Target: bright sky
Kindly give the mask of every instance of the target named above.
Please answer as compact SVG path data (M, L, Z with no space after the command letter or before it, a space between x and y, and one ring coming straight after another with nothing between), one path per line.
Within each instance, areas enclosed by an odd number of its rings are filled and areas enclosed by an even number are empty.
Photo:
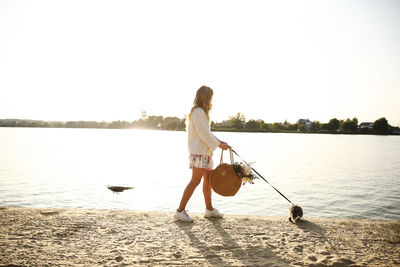
M300 117L325 122L334 117L341 119L356 117L361 121L372 121L385 116L393 126L400 126L400 1L377 0L309 1L300 0L286 1L187 1L152 1L84 1L8 1L0 0L0 118L52 120L137 120L143 110L152 115L174 116L183 117L190 109L196 90L203 84L214 88L214 107L211 114L212 120L221 121L238 112L242 113L249 119L263 119L267 122L283 121L296 122Z

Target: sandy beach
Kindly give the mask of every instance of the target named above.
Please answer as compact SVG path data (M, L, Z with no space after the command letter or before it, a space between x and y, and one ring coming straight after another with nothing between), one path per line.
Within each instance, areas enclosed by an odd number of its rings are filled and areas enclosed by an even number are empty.
M204 219L201 214L192 214L195 220L194 224L177 222L172 219L173 213L161 212L140 212L124 210L45 209L6 207L0 207L0 266L61 266L65 265L82 266L102 265L107 266L190 266L194 265L203 266L391 266L400 265L400 221L355 220L351 219L318 219L306 218L297 225L291 223L284 217L239 216L228 215L221 219Z

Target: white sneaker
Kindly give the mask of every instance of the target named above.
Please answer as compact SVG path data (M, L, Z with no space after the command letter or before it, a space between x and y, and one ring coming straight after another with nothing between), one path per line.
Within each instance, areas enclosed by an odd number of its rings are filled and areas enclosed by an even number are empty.
M186 222L193 222L193 220L186 212L186 210L184 210L180 212L178 211L177 210L174 216L175 219Z
M215 207L213 210L210 210L206 209L204 216L206 218L222 218L223 216L223 214L219 212Z

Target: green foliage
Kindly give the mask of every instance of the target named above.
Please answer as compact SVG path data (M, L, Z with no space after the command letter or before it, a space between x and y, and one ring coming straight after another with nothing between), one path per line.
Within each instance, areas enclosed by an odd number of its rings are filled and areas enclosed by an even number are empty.
M374 122L373 129L376 133L381 134L387 134L389 131L389 125L387 120L384 117L379 119Z
M177 130L178 128L179 123L179 119L176 117L167 117L163 119L161 123L161 128L165 130Z
M186 118L156 116L152 115L148 116L146 111L142 111L141 116L138 120L130 122L121 120L109 122L101 121L102 122L90 121L69 121L65 122L59 121L45 121L33 120L11 119L0 119L0 127L40 127L63 128L88 128L121 129L150 129L182 131L186 129ZM295 132L300 131L305 132L307 129L304 124L292 124L286 121L284 123L276 122L271 124L267 123L260 119L256 120L252 119L246 122L243 114L238 113L234 116L229 117L229 120L219 123L212 121L211 126L212 130L220 131L243 132ZM318 121L313 121L311 125L311 132L324 133L334 132L349 133L378 134L400 134L400 129L389 125L388 121L384 117L375 121L373 125L373 129L366 127L358 128L358 119L356 118L343 120L339 121L338 119L334 118L327 123L321 123Z
M284 128L281 123L278 123L276 122L272 124L271 129L273 132L277 132Z
M252 119L250 120L245 124L245 128L248 129L260 129L261 123L262 122L258 121Z
M311 125L311 131L315 132L318 131L321 127L321 123L318 121L313 121Z
M245 125L245 116L243 114L239 113L238 113L234 116L230 116L229 119L230 123L232 128L237 129L243 129Z
M148 128L152 129L156 129L161 127L163 121L163 117L161 116L150 116L145 120L143 120L144 124L145 127Z
M290 122L287 126L287 130L292 131L297 131L299 126L297 123L293 124L290 124Z
M329 124L327 123L321 123L320 125L320 129L323 131L328 131L329 129Z
M306 127L305 124L301 124L298 126L298 130L301 132L305 132L306 131Z
M340 123L338 119L334 118L330 120L328 124L328 130L332 132L335 131L337 131L339 129L340 125Z
M266 123L263 122L265 121L261 121L260 125L260 129L264 131L270 131L270 125Z
M126 121L122 121L118 120L119 121L114 121L110 124L109 128L116 129L120 129L129 128L130 123Z
M341 123L340 130L344 132L356 132L358 127L358 122L357 118L353 118L353 120L350 120L349 118L347 119Z

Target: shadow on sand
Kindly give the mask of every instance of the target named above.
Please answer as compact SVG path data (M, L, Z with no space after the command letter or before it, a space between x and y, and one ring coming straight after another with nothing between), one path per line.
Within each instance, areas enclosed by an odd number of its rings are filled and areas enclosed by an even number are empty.
M296 224L296 226L306 232L312 232L322 237L325 241L329 245L332 250L337 251L337 250L334 244L328 238L325 229L319 225L307 220L302 219L299 223Z
M189 237L192 245L201 253L203 257L210 265L217 266L241 265L248 266L289 266L287 263L268 247L264 246L256 240L253 239L251 242L243 242L241 245L226 231L221 223L224 219L208 219L211 224L206 225L215 228L222 239L222 244L209 244L208 242L201 238L202 234L195 234L192 229L194 225L180 222L176 222L177 226ZM229 261L225 260L227 259L232 259Z
M193 223L188 223L177 221L175 221L175 223L189 238L192 245L193 246L201 253L204 259L210 264L214 266L218 266L227 265L227 262L224 261L222 257L218 255L209 247L208 247L206 242L201 240L193 233L192 229L194 225Z
M325 234L325 229L324 229L320 226L310 221L303 219L296 224L293 224L304 231L309 232L313 232L324 236Z

